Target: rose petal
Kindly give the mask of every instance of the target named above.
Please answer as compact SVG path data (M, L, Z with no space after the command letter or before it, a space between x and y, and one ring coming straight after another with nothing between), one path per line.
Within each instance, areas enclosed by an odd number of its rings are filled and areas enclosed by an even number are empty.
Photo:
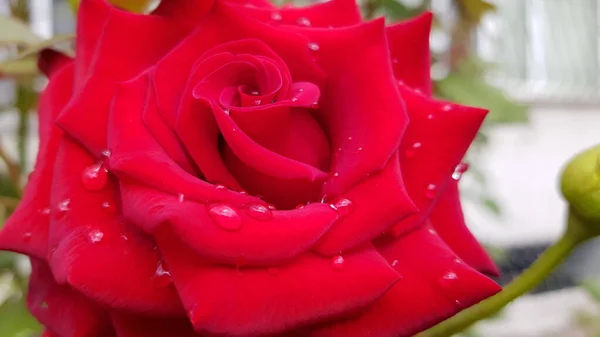
M203 181L185 171L172 160L157 143L143 124L141 118L142 111L147 99L148 79L147 73L131 81L119 84L114 96L110 115L108 135L108 144L112 152L110 163L111 172L115 173L119 178L134 177L145 184L174 195L181 193L191 200L219 202L224 201L240 204L260 202L257 198L231 191L221 191L213 185ZM164 177L169 177L167 182Z
M55 213L50 226L50 246L57 248L51 252L50 265L58 283L67 283L75 289L98 302L113 308L124 309L157 314L166 314L181 313L181 305L174 288L156 275L160 257L155 248L154 241L136 228L124 222L118 214L117 193L112 181L108 181L105 187L98 191L88 191L82 183L82 172L89 166L94 164L94 160L69 137L64 136L55 159L55 170L52 188L52 205L64 205L68 199L68 210L52 209Z
M192 337L197 337L202 336L195 333L192 326L187 318L173 318L151 317L136 316L120 312L111 312L111 318L116 331L116 337Z
M174 195L168 195L141 185L135 181L122 179L121 186L124 214L142 228L153 229L162 224L167 223L179 237L199 254L216 261L232 264L244 263L250 265L270 265L290 260L309 249L329 228L338 216L327 204L311 204L300 210L280 211L271 211L262 203L242 205L215 202L206 205L187 200L184 195L183 200ZM211 213L211 207L228 207L230 217L223 219L215 218ZM259 207L258 212L250 207ZM227 225L233 222L234 228Z
M106 146L106 126L111 98L114 91L114 83L132 78L153 65L191 30L192 26L188 21L154 15L140 15L117 9L104 0L89 0L82 3L79 10L77 37L76 80L75 94L58 119L58 123L64 130L81 143L93 154L98 155Z
M466 226L459 197L458 181L452 179L442 193L437 204L433 209L429 218L435 230L448 246L466 263L473 268L485 274L493 276L499 276L499 272L498 268L490 257Z
M398 235L413 228L421 223L428 217L440 194L450 179L453 171L463 157L478 131L481 124L487 113L487 110L438 101L417 93L405 86L400 86L401 92L405 101L411 122L404 138L400 149L402 156L401 162L403 175L408 193L420 212L397 224L394 228L394 234Z
M285 7L280 9L246 8L241 9L245 14L267 23L274 25L303 25L318 28L326 28L350 26L361 22L360 9L355 0L332 0L308 6L300 7Z
M424 226L401 237L393 242L377 248L402 277L389 291L358 317L341 320L339 323L328 325L314 332L313 336L347 336L408 337L426 329L501 290L497 284L459 261L438 236L429 232L430 227Z
M324 255L330 256L370 241L379 236L397 222L418 211L417 210L405 190L400 168L398 155L396 154L388 163L385 168L352 188L346 193L341 196L350 201L353 209L350 214L339 219L332 228L316 245L315 250Z
M48 251L48 229L50 218L50 190L54 168L54 161L63 132L54 124L54 119L66 104L72 92L74 68L72 63L51 71L52 76L48 85L41 96L39 106L39 126L40 142L35 169L31 174L22 199L16 210L6 222L0 232L0 248L20 252L41 259L45 259Z
M56 284L48 266L40 260L31 259L32 271L27 298L27 305L32 314L43 324L61 337L107 337L114 336L107 314L97 304L81 295L67 286Z
M238 269L231 267L205 264L202 260L193 258L195 253L186 250L177 239L163 232L159 236L159 244L171 268L176 286L187 309L190 319L198 332L221 335L240 336L271 334L291 329L299 325L317 322L363 308L379 297L397 280L397 276L388 265L373 249L369 248L344 256L341 265L332 265L332 259L309 255L304 255L291 264L275 269Z
M331 30L313 30L300 27L288 30L308 36L310 40L320 46L315 56L319 65L328 75L328 81L322 88L321 110L328 113L319 115L334 150L339 152L333 158L331 172L338 172L339 176L328 180L324 190L326 195L338 195L345 192L368 174L383 168L389 159L396 151L408 122L403 102L395 86L387 44L383 18L359 25Z
M73 59L57 51L50 49L44 49L39 53L38 64L38 68L49 78L51 78L55 72L72 63Z
M430 53L429 38L433 16L431 12L425 12L415 18L389 26L386 28L394 73L394 76L411 88L419 90L430 97L432 91L432 82L430 76L430 71L431 67L430 62L431 58Z

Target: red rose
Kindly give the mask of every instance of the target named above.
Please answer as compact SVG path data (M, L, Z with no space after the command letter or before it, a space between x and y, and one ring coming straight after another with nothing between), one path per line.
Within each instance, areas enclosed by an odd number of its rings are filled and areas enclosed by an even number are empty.
M51 80L40 101L40 147L36 167L22 202L0 234L0 247L30 255L33 269L27 302L31 311L47 327L46 336L73 337L150 337L295 335L304 336L410 336L499 291L499 286L478 271L492 275L496 268L464 226L456 183L464 167L459 164L487 112L432 99L428 40L431 14L385 28L383 18L364 23L353 0L337 0L305 8L274 8L264 0L166 0L150 15L136 15L113 8L102 0L84 0L79 11L76 59L46 50L39 64Z

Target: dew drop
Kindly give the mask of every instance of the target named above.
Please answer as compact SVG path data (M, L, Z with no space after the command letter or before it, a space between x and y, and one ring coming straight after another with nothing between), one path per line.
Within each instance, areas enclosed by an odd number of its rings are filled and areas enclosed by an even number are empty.
M93 230L88 233L88 238L89 242L94 243L99 243L102 239L104 237L104 233L99 230Z
M340 255L333 257L332 262L332 267L335 269L342 269L344 264L344 258Z
M452 174L452 178L457 181L461 179L462 175L468 170L469 166L467 163L459 163L455 168L453 173Z
M162 262L163 261L159 261L157 265L157 267L155 271L154 278L155 282L160 286L165 286L170 285L172 281L170 272Z
M406 158L411 158L415 156L418 151L422 146L422 143L418 142L414 142L409 148L405 150L404 154Z
M122 234L121 236L120 234L120 238L125 241L128 241L129 239L126 235Z
M425 189L425 197L429 199L434 199L437 195L437 186L434 184L429 184Z
M95 191L102 190L106 186L108 178L108 172L104 166L104 163L100 162L87 167L82 174L82 181L85 188L90 191Z
M182 193L178 193L177 198L179 203L183 203L185 200L185 195Z
M218 226L226 230L234 231L240 229L242 225L242 220L236 210L229 206L221 204L209 206L209 215Z
M341 216L345 216L350 214L353 212L354 208L353 202L349 200L344 198L340 198L334 203L330 205L332 209L333 209Z
M59 203L57 207L57 211L55 214L55 219L58 220L59 220L65 217L67 213L70 209L70 199L65 199Z
M311 108L316 109L320 108L319 107L319 103L320 102L316 101L312 103Z
M433 228L429 228L428 231L431 235L437 235L437 233Z
M258 96L259 94L259 92L257 91L251 91L250 95L254 96Z
M346 139L348 139L348 141L350 141L354 138L350 136Z
M271 204L267 204L267 208L270 210L275 210L277 209L275 205Z
M29 242L31 240L32 234L31 232L25 232L23 235L23 240L27 242Z
M294 208L299 210L305 208L305 205L304 204L300 204L296 206L296 207Z
M101 208L106 212L110 214L115 214L116 212L116 208L113 204L108 201L106 201L101 204Z
M447 289L451 288L455 285L458 280L458 277L456 273L452 271L448 271L440 278L439 283L442 288Z
M227 191L227 187L225 185L219 184L215 184L217 185L214 185L217 190L220 191Z
M319 50L320 48L319 44L313 42L309 42L311 43L308 43L308 47L310 50L315 52Z
M427 117L428 120L430 120L434 119L434 115L432 114L428 114Z
M297 24L302 26L309 27L311 26L311 22L308 18L304 17L299 17L297 21Z
M398 64L399 63L399 59L395 57L393 58L392 59L392 63L394 64Z
M238 194L243 195L248 195L248 192L244 190L238 192L240 193Z
M399 261L398 260L394 260L391 262L391 266L394 267L396 267L398 265Z
M271 19L275 21L279 21L282 20L282 15L279 13L277 12L273 12L275 13L272 13L270 17L271 17Z
M292 98L291 99L292 102L297 102L299 100L298 97L294 97Z
M45 216L49 215L50 213L50 208L46 207L48 208L44 208L39 210L40 214L41 214Z
M112 155L112 151L109 149L105 149L101 151L101 156L105 159L109 159Z
M247 210L249 216L258 220L262 220L265 221L270 219L273 217L272 210L269 208L265 206L258 204L253 204L255 205L250 205Z
M451 111L453 108L451 104L446 104L441 107L441 109L442 111L447 112Z
M454 258L453 261L454 262L458 264L462 264L463 262L460 258L456 257L458 258Z
M230 114L230 110L225 108L224 107L223 111L228 117Z
M255 100L254 103L256 105L260 105L262 101L263 100L257 99L259 100Z
M333 172L333 177L338 177L339 176L339 172L335 172L334 174Z
M363 149L363 147L360 147L356 150L358 151L362 151Z

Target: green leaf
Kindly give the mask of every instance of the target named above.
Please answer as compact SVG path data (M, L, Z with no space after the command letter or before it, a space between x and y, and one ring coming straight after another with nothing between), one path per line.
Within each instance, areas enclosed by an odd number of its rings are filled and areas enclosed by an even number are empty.
M49 39L47 39L31 45L20 53L15 59L20 59L37 54L42 50L53 46L60 45L70 44L75 38L75 34L63 34L61 35L57 35ZM72 49L68 48L57 48L62 52L70 56L74 55Z
M597 280L593 279L590 279L583 281L580 286L595 300L595 301L600 302L600 282Z
M396 0L382 0L382 7L385 11L388 17L393 20L399 20L404 19L411 18L419 14L419 10L409 8Z
M457 0L459 5L467 19L476 22L480 22L483 16L489 12L492 12L496 10L496 6L486 1L482 0Z
M21 337L30 336L37 332L41 331L41 326L30 314L25 305L23 297L20 299L8 299L0 308L0 336L5 337Z
M501 209L499 205L493 200L489 198L485 198L481 201L483 205L483 206L493 214L497 216L501 215Z
M483 79L471 76L464 75L458 72L453 72L445 78L435 83L436 89L436 93L443 98L458 102L462 104L485 108L491 111L486 120L487 123L523 123L528 121L528 116L526 107L511 100L499 89L485 82Z
M3 34L0 34L0 45L14 44L27 46L38 43L42 39L33 33L27 25L23 22L13 17L4 16L0 16L0 31Z
M37 65L37 59L34 57L21 58L23 59L9 60L4 62L0 62L0 77L18 77L31 76L35 75L39 73Z

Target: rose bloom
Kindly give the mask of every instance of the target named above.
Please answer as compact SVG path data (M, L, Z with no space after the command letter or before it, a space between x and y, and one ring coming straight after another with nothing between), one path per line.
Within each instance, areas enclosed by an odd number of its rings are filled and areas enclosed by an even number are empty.
M498 292L500 287L486 276L498 271L465 226L456 185L467 165L460 163L487 111L435 100L431 94L429 36L431 13L386 28L384 18L363 22L354 0L337 0L302 8L273 6L264 0L164 0L150 15L137 15L113 7L103 0L83 0L79 11L75 59L47 49L40 57L40 67L50 80L39 102L40 148L23 200L0 233L0 248L29 255L33 267L26 304L45 329L45 336L76 337L307 336L411 336Z

